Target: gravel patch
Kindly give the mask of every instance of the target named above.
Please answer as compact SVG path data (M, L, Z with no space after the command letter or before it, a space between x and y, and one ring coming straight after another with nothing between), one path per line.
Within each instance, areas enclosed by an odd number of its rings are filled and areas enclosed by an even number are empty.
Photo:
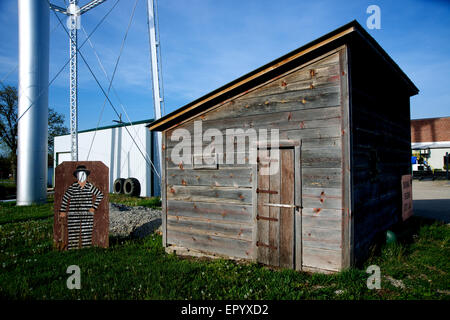
M153 233L161 226L161 209L154 209L146 207L131 207L120 204L110 203L109 210L109 216L110 222L109 231L111 236L141 238Z

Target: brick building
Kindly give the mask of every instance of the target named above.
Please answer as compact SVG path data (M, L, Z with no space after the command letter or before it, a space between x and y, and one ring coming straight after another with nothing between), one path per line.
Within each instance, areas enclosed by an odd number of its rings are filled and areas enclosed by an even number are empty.
M446 152L450 153L450 117L443 117L441 118L432 118L411 120L411 143L413 151L413 155L425 158L432 169L444 169L444 157Z

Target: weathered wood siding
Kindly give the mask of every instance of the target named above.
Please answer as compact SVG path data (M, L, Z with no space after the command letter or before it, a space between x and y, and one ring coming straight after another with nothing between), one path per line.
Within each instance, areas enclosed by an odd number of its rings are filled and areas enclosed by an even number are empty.
M179 141L170 141L174 130L184 128L194 137L194 120L202 120L203 133L209 129L219 129L224 135L223 150L226 154L225 130L233 128L279 129L280 139L302 141L301 158L294 161L301 161L302 200L303 208L302 232L303 266L329 270L341 269L342 209L342 195L341 80L339 51L335 50L251 90L244 94L224 102L213 109L166 131L165 157L166 167L167 222L166 227L167 243L242 258L255 258L254 230L255 218L252 214L254 201L252 166L248 161L248 145L244 154L247 161L243 164L219 164L217 169L194 169L192 164L172 162L171 152ZM211 143L204 141L202 148Z
M409 95L397 76L386 65L379 57L372 53L362 54L352 55L351 72L351 106L353 151L352 172L354 208L354 262L359 265L366 259L370 252L371 245L390 227L401 219L401 176L410 173L411 168L410 161L411 152Z

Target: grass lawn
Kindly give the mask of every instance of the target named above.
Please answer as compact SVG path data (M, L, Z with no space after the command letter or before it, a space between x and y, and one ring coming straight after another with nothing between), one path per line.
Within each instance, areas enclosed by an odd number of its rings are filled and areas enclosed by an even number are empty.
M8 180L0 180L0 199L7 199L14 198L14 197L16 193L16 185L14 181Z
M47 199L47 203L43 205L21 206L17 207L15 202L8 202L0 204L0 225L7 223L34 220L53 217L53 196L51 196ZM154 208L160 208L161 204L161 201L159 197L144 198L138 197L131 197L123 195L110 194L109 196L110 202L118 203L130 206L142 206Z
M160 197L132 197L121 194L109 194L109 200L110 202L123 204L129 206L141 206L153 208L160 208L161 206L161 202Z
M22 206L17 206L15 201L12 202L0 203L0 225L8 223L14 223L23 221L36 220L53 217L53 198L49 197L46 203L42 205Z
M373 255L363 269L352 269L331 275L301 273L290 270L273 270L257 264L245 264L224 260L212 260L184 259L165 253L161 243L161 237L155 234L140 240L110 238L110 249L92 248L58 253L52 249L52 204L50 200L46 205L17 208L10 204L0 204L0 298L15 299L446 299L450 298L450 244L450 226L439 223L434 223L414 217L409 224L409 229L404 232L404 243L384 246L379 253ZM366 284L368 275L364 268L372 264L380 265L382 277L381 290L368 290ZM69 265L78 265L81 270L81 290L68 290L65 282L69 276L66 272ZM397 287L392 284L392 280L401 280L402 284Z

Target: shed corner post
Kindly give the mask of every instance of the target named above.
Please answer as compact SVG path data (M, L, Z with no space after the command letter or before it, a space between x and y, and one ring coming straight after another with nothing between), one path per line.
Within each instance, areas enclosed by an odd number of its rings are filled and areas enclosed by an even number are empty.
M162 226L162 243L163 247L167 247L167 197L166 190L167 192L166 183L166 168L167 162L166 164L167 159L166 154L166 133L164 130L162 133L162 144L160 145L162 158L161 161L161 179L160 183L161 201L162 210L161 214Z
M294 170L295 174L295 188L294 186L295 194L295 205L300 207L300 210L295 209L294 228L294 245L295 251L294 255L295 259L294 263L296 271L303 271L303 260L302 227L303 203L301 174L301 170L302 166L301 163L302 139L300 139L299 145L296 145L294 149L295 157L294 155L295 162L295 166Z
M257 216L258 212L257 199L258 174L258 163L253 163L252 166L252 222L253 223L252 230L252 251L251 258L255 263L258 258L258 250L257 246L258 234L258 225ZM258 151L257 146L255 146L256 153Z
M341 102L342 122L341 124L342 140L342 206L343 210L342 215L342 254L341 269L347 269L354 265L354 259L353 255L354 249L354 240L353 242L354 230L353 200L352 165L352 128L351 109L352 105L351 96L351 59L349 46L345 45L339 52L339 61L341 72L340 82L341 88Z

